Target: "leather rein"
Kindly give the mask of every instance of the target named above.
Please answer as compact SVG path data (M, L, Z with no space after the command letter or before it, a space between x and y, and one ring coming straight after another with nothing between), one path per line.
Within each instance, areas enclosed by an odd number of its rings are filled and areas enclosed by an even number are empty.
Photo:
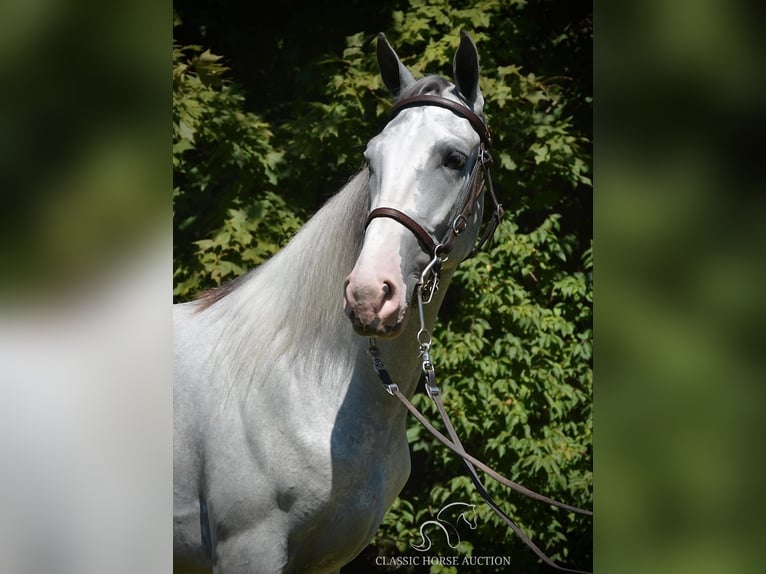
M395 208L383 207L372 210L368 215L365 227L375 218L384 217L394 219L412 232L432 259L424 269L416 288L420 328L417 335L427 394L435 403L449 438L436 429L399 389L386 368L374 339L370 338L368 353L373 361L373 367L386 391L397 398L418 421L441 443L461 457L478 492L491 508L543 562L560 571L584 574L589 573L563 567L548 557L498 505L487 491L478 474L477 468L498 482L526 496L572 512L592 516L593 512L557 501L526 488L506 478L466 452L442 403L434 367L430 359L431 336L425 324L424 306L430 302L437 288L441 264L452 248L456 239L467 227L469 216L473 215L486 182L495 206L490 222L469 257L482 248L493 235L503 215L504 211L495 194L489 170L490 162L491 135L483 119L467 107L451 100L434 95L419 95L401 100L394 105L391 118L406 108L427 105L442 107L469 121L481 139L478 155L465 189L460 207L444 237L439 242L410 216Z

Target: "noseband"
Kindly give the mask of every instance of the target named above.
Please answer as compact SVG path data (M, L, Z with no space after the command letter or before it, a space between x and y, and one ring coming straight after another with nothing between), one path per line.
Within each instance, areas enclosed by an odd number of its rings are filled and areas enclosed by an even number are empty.
M488 127L482 118L466 106L443 97L431 95L418 95L395 102L389 122L400 112L407 108L425 106L434 106L446 109L467 120L479 136L481 141L477 157L466 186L461 195L463 199L457 212L443 238L438 240L417 222L402 211L389 207L378 207L368 214L365 229L373 219L384 217L393 219L411 231L417 238L427 253L431 256L445 257L451 250L457 237L466 229L470 217L475 213L477 205L486 182L495 207L491 218L481 238L468 257L472 256L485 245L493 235L503 215L504 211L495 194L489 169L492 159L489 150L492 140Z

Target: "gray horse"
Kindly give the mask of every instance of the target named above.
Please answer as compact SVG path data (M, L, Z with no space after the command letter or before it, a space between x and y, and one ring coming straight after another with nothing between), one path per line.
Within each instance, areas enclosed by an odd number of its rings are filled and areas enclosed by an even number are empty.
M451 228L481 148L475 123L444 107L429 105L402 109L366 147L366 166L304 226L288 245L264 265L229 284L174 308L174 552L176 572L252 573L337 572L368 544L411 472L404 408L381 387L367 353L367 337L375 337L391 374L406 397L414 394L420 373L413 300L422 272L435 255L423 246L422 232L438 238ZM483 100L479 87L478 51L468 35L463 33L454 60L454 84L436 75L415 80L381 33L376 50L382 79L397 100L423 94L438 96L481 116ZM439 289L425 311L425 325L430 329L456 266L471 250L481 222L480 198L442 266ZM416 221L422 237L394 217L367 218L370 211L390 207Z

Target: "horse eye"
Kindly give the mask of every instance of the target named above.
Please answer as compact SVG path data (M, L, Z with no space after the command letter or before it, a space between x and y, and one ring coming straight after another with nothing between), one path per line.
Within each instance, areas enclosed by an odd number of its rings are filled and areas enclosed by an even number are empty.
M455 170L459 170L463 168L466 162L466 156L458 152L451 152L446 158L444 163L445 167Z

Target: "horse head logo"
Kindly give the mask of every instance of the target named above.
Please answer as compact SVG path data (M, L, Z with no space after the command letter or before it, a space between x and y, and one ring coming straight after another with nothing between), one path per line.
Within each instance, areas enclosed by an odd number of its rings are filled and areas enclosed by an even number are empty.
M444 533L448 546L453 549L456 549L460 542L460 535L458 530L458 526L462 521L472 530L477 529L476 509L476 505L462 502L454 502L443 507L437 514L435 520L429 520L420 525L420 531L421 540L419 544L410 546L415 550L419 552L425 552L431 548L432 542L430 538L425 532L429 526L434 526ZM458 514L454 519L454 523L442 516L447 510L454 507L465 507L466 509ZM465 515L470 514L472 520Z

